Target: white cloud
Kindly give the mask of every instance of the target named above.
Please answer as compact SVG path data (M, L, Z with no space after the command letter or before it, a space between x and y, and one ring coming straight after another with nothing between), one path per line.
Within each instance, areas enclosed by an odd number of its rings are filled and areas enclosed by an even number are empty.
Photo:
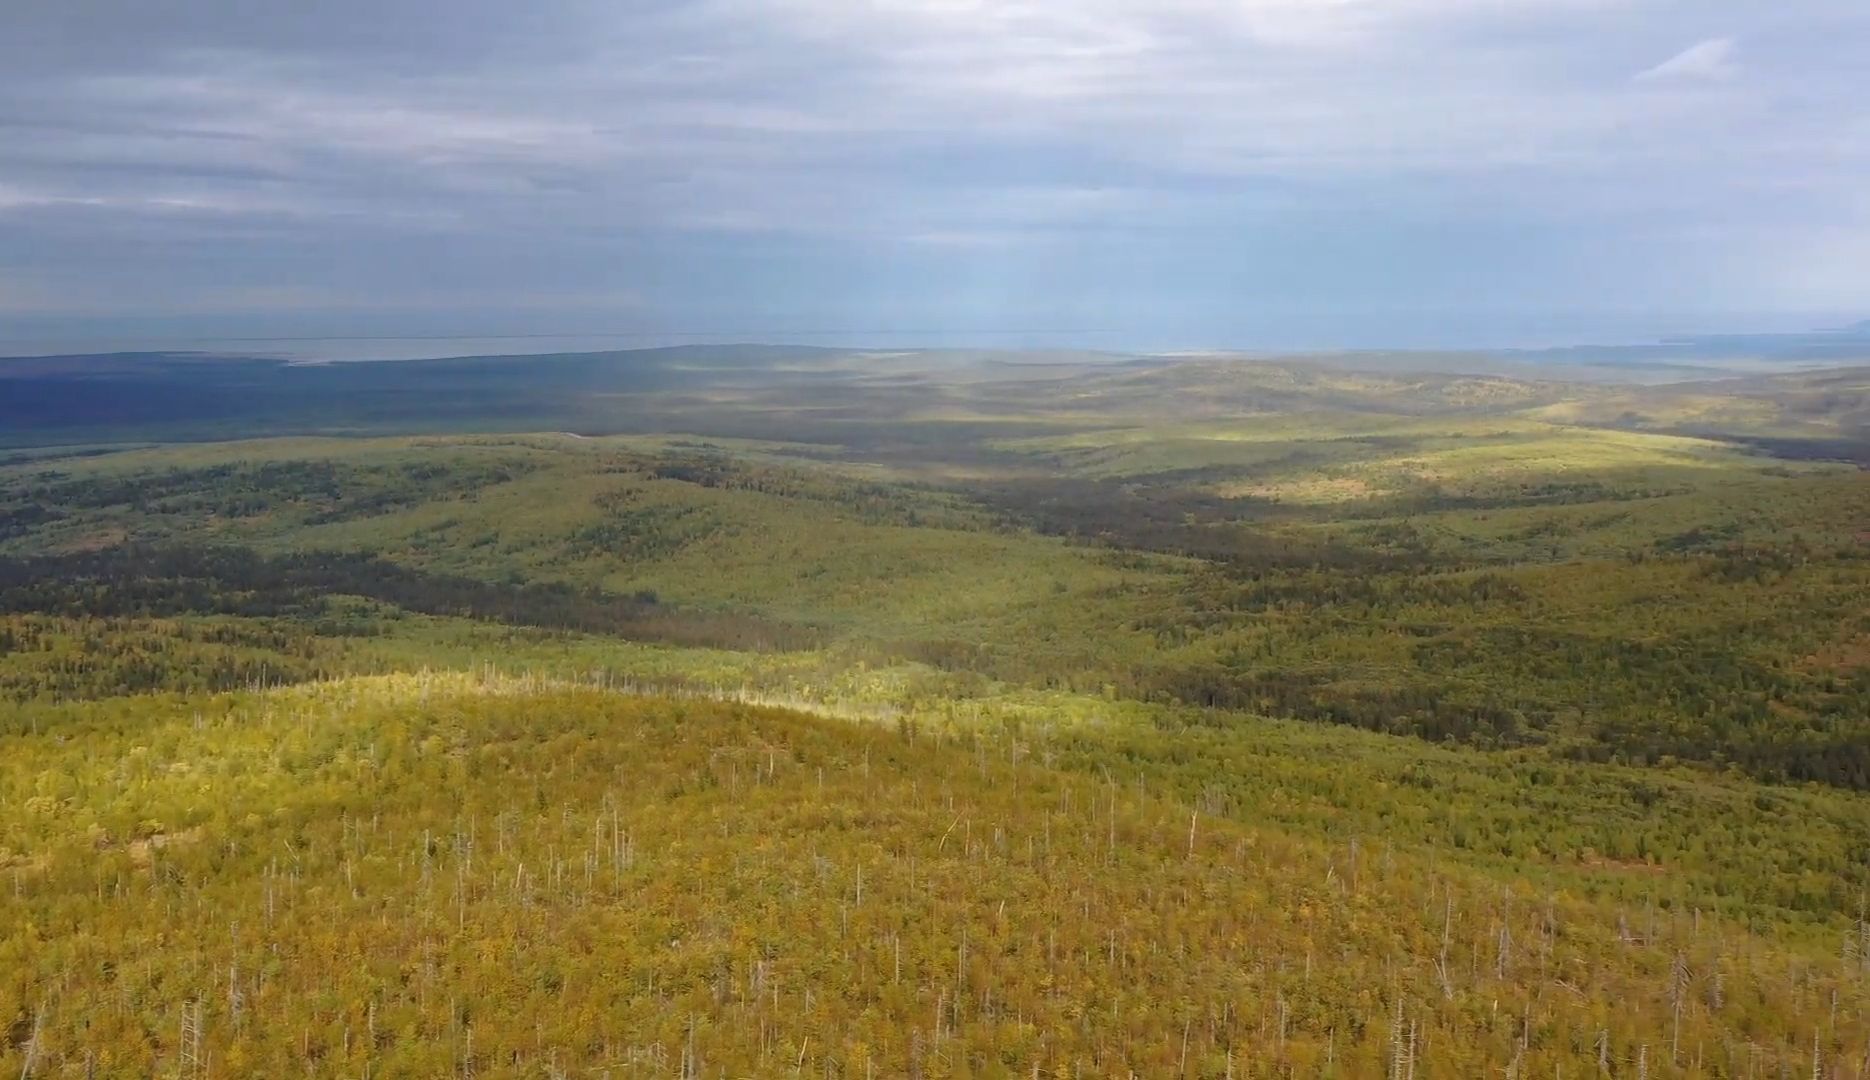
M327 84L319 72L283 68L260 57L214 53L180 58L192 72L104 76L87 81L76 90L80 100L89 99L102 109L141 105L168 115L148 117L154 125L179 129L195 138L217 140L239 152L256 145L307 152L336 151L438 164L488 161L548 154L555 157L592 156L597 136L588 123L504 109L483 98L449 104L422 101L420 93L388 94L379 86L351 89ZM191 70L210 70L212 75L194 74Z
M659 233L656 260L783 265L788 257L853 266L890 244L929 257L970 248L1059 259L1073 241L1127 255L1130 248L1200 246L1272 260L1254 240L1357 219L1374 236L1468 235L1468 249L1411 252L1412 259L1502 259L1517 235L1592 235L1608 251L1638 224L1652 240L1670 229L1728 231L1776 206L1774 228L1818 228L1865 182L1861 54L1870 47L1870 10L1859 0L1790 0L1771 11L1751 0L828 0L710 0L652 5L536 0L521 20L495 0L459 0L443 20L439 0L333 0L276 22L193 17L181 32L126 6L123 40L22 76L3 61L40 62L0 41L0 210L9 226L0 255L80 262L86 252L199 250L230 243L227 277L313 247L372 271L410 239L448 241L448 268L520 275L497 255L527 246L549 270L557 253L603 266L605 245ZM396 11L381 52L368 51L351 21L378 3ZM1722 33L1646 68L1716 20ZM1346 266L1383 261L1337 237ZM47 17L68 20L57 0L25 0ZM1739 41L1746 42L1746 79L1734 78ZM261 294L284 307L295 293ZM108 34L112 19L82 20Z
M1724 80L1732 77L1738 72L1735 64L1736 42L1731 38L1713 38L1696 43L1665 61L1636 75L1637 81L1669 81Z

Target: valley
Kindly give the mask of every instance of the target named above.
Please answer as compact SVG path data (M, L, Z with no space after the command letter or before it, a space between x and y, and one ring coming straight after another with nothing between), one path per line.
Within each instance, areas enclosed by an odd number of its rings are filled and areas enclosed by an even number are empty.
M1870 523L1864 367L1641 386L1288 360L726 348L307 367L199 358L0 364L0 871L4 871L0 1067L93 1075L216 1074L1021 1076L1864 1075L1870 869Z

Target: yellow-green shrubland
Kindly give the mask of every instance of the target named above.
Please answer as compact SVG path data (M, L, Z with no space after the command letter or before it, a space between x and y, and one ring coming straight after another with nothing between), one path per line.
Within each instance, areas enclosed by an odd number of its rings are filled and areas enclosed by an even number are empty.
M773 362L810 386L676 357L666 386L614 387L572 358L536 390L480 362L440 362L473 384L447 415L349 414L338 398L253 404L293 438L170 444L167 429L67 432L76 445L0 455L0 1070L50 1075L1080 1076L1865 1075L1870 835L1870 489L1852 457L1850 375L1771 380L1736 388L1613 388L1202 360L1032 368L803 352ZM209 417L189 437L253 435L258 419ZM371 386L404 375L360 368L317 376Z
M623 695L535 683L418 675L336 682L260 694L96 706L53 732L11 736L3 773L9 798L0 851L7 868L0 1009L14 1028L0 1065L42 1075L464 1074L813 1075L1378 1075L1413 1065L1432 1075L1656 1070L1701 1077L1856 1068L1865 1037L1859 952L1758 937L1737 920L1677 906L1615 906L1528 883L1512 885L1379 841L1330 842L1296 835L1251 813L1218 819L1116 771L1107 778L1046 766L1044 743L826 720L781 710Z

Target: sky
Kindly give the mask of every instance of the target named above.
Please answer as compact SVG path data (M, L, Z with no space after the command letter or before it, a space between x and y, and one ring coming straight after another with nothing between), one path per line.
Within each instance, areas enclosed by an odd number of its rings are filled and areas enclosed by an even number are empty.
M187 0L9 0L0 45L0 340L53 336L625 333L676 340L828 338L909 344L941 337L1133 347L1424 344L1624 338L1675 331L1793 329L1870 316L1870 4L1860 0L631 0Z

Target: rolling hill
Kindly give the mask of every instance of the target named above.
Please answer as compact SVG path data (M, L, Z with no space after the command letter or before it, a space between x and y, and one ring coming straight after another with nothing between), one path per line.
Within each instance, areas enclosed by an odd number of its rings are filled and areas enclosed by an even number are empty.
M693 350L312 367L192 357L1 362L0 525L0 1067L22 1075L1073 1076L1864 1075L1870 824L1870 485L1854 464L1863 379L1851 368L1648 387L1297 360L840 350Z

